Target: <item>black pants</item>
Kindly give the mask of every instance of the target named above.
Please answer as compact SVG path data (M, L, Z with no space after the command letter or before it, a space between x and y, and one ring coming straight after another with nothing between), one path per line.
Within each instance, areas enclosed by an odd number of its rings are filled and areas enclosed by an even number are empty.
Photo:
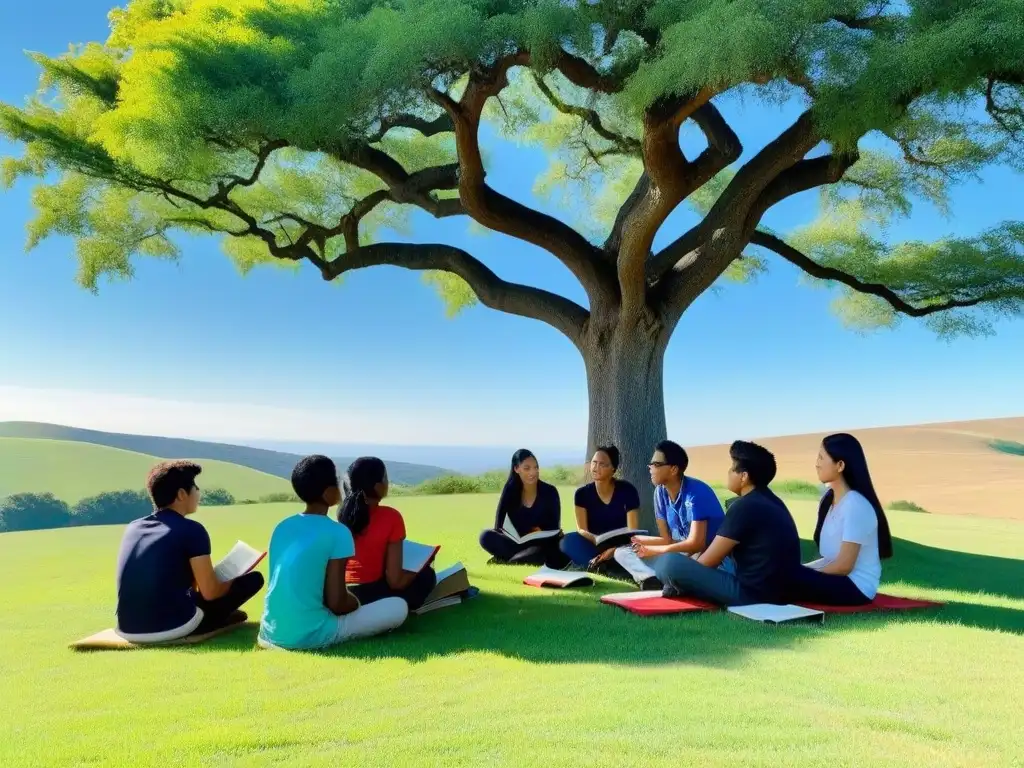
M563 570L571 560L559 549L562 534L533 542L519 544L499 531L490 529L482 532L479 538L481 547L498 560L512 564L545 566Z
M822 573L816 570L801 566L793 576L790 584L791 602L838 606L847 606L862 605L872 602L854 584L848 576Z
M396 590L390 587L385 578L365 584L349 584L347 589L364 605L389 597L399 597L405 600L410 611L415 610L422 606L424 602L436 584L436 574L433 568L427 567L418 573L409 586L402 590Z
M196 594L196 605L204 612L204 617L201 622L191 634L204 634L220 628L228 624L229 617L244 604L257 594L264 585L264 575L257 571L252 571L233 580L227 593L221 597L213 600L207 600Z

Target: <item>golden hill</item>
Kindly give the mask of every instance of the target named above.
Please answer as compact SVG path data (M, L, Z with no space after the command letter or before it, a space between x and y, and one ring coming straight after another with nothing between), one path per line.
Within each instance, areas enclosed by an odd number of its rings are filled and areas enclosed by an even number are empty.
M848 430L860 440L865 449L870 469L883 504L908 499L933 513L1024 519L1024 457L1000 452L990 446L995 439L1024 444L1024 421L1024 417L908 426ZM778 462L780 479L799 479L817 482L814 465L821 438L829 433L752 439L774 451ZM727 445L687 447L691 462L690 474L708 481L724 482L729 462Z

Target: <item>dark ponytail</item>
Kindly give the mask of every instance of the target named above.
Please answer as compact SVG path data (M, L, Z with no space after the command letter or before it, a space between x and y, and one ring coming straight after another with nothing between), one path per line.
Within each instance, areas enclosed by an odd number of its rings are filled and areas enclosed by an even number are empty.
M878 547L880 559L892 558L893 548L890 528L885 514L872 482L863 448L856 438L846 433L837 433L824 438L821 444L832 461L844 461L843 479L851 490L860 494L870 503L876 514ZM829 488L819 504L818 516L813 538L816 545L820 545L820 535L826 516L834 502L834 490Z
M386 479L386 466L381 459L374 457L362 457L354 461L349 467L342 485L343 501L338 513L338 521L347 526L354 536L362 532L369 524L371 507L368 498L374 498L376 486Z

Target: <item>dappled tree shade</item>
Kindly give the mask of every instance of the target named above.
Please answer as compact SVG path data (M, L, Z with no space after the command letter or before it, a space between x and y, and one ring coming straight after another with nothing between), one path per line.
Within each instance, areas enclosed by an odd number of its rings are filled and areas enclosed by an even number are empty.
M37 177L30 246L55 233L76 239L81 285L95 290L104 277L130 278L135 255L174 258L176 231L221 234L226 252L244 272L260 264L312 264L327 281L355 269L384 265L424 271L455 311L475 303L549 323L576 345L586 364L590 410L588 445L614 440L623 450L625 477L640 483L651 445L665 435L662 365L668 341L687 307L718 280L750 278L778 257L840 290L835 308L854 327L892 326L903 316L920 318L942 336L991 331L995 318L1019 314L1024 304L1024 226L1011 220L974 235L923 242L890 243L885 227L911 214L916 199L947 207L951 189L993 163L1019 163L1024 115L1024 17L1019 0L773 0L596 0L587 3L541 0L137 0L112 14L111 37L56 58L37 55L44 90L24 108L1 107L0 131L25 149L3 166L6 181ZM549 251L581 282L586 306L534 286L507 282L465 250L442 243L398 242L417 210L438 218L459 217ZM515 140L544 148L552 161L537 190L575 200L560 219L505 196L488 179L478 131L485 120ZM803 110L791 125L743 162L743 125L730 125L719 106L740 94L754 103L792 102ZM773 205L821 189L821 218L794 233L773 233L761 221ZM669 215L685 202L700 219L657 252L652 244ZM703 137L703 150L683 153L680 131Z
M67 527L71 520L71 510L67 504L50 493L41 494L31 493L23 493L0 499L0 532L40 530Z

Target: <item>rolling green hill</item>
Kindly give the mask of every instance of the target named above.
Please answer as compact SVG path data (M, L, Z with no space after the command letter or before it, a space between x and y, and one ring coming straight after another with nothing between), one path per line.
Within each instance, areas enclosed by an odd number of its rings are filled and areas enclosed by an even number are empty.
M0 437L0 498L18 493L33 492L40 493L49 492L71 504L83 498L107 491L143 490L148 470L161 459L149 455L82 442ZM204 468L198 482L201 488L223 487L238 499L257 498L267 494L291 491L289 481L248 468L220 461L197 459Z
M760 625L724 612L641 619L599 602L599 595L632 588L597 576L593 588L542 591L521 584L528 567L489 566L476 541L478 530L491 522L496 495L397 499L412 538L441 545L437 567L461 560L481 595L463 605L411 618L392 635L351 642L319 654L259 650L253 626L197 647L85 654L68 651L67 642L110 626L114 618L113 571L121 530L114 526L0 534L0 601L5 641L0 646L0 721L12 736L0 739L0 764L6 768L218 766L473 766L511 764L525 768L610 763L626 768L701 766L925 766L939 768L1021 765L1024 742L1017 691L1024 690L1023 522L892 512L895 556L884 563L884 591L947 601L942 610L829 618L823 625ZM197 517L210 531L215 559L239 539L265 547L275 524L295 510L288 504L202 510ZM814 502L790 503L805 538L814 530ZM255 622L261 616L265 590L244 607ZM572 489L563 490L563 511L572 501Z
M228 444L172 438L112 433L44 423L11 421L0 423L0 437L46 439L95 444L167 459L189 459L227 462L288 480L301 455ZM447 473L445 469L433 466L391 461L385 456L381 456L387 462L389 477L392 482L403 485L414 485ZM340 470L344 470L355 457L332 457Z

